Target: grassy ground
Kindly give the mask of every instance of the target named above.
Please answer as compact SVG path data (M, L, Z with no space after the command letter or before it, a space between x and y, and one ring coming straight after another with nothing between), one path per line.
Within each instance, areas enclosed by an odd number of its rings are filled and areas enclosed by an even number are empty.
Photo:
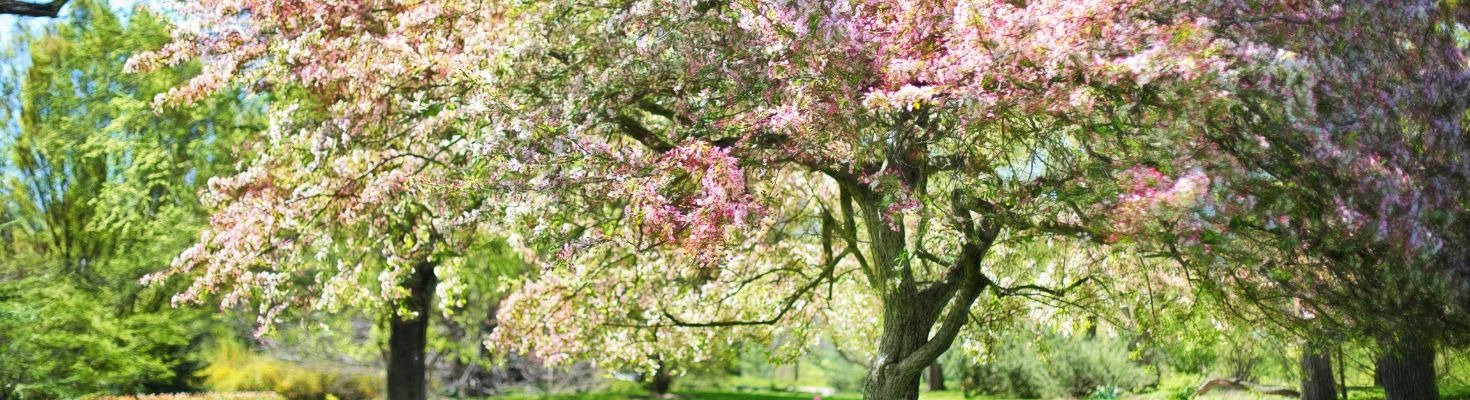
M817 397L813 394L781 392L747 392L704 390L679 391L673 398L680 400L811 400ZM256 392L252 393L218 393L104 397L98 400L284 400L281 396L272 393ZM524 394L500 396L482 400L653 400L652 396L628 390L596 393L545 395ZM1223 392L1193 398L1197 400L1281 400L1287 398L1240 392ZM1377 388L1354 388L1350 393L1350 400L1380 400L1384 398L1382 390ZM932 392L924 391L920 395L921 400L961 400L966 398L958 391L948 391ZM1442 391L1442 400L1470 400L1470 388L1456 388ZM1156 392L1127 396L1123 399L1143 400L1169 399L1168 394ZM842 393L829 396L821 396L820 400L861 400L860 394ZM970 398L970 400L1004 400L990 397Z
M817 395L803 393L716 391L695 391L679 391L673 398L684 400L813 400ZM645 400L654 398L645 394L625 393L593 393L589 394L571 394L544 396L530 395L517 395L498 397L486 400L530 400L534 399L555 400ZM1219 392L1192 398L1196 400L1277 400L1288 399L1283 397L1241 392ZM1350 400L1380 400L1385 399L1382 390L1378 388L1354 388L1350 393ZM959 391L928 392L923 390L920 395L920 400L960 400L965 398ZM1470 400L1470 388L1442 390L1442 400ZM1167 393L1156 392L1124 396L1124 399L1145 400L1162 400L1171 398ZM849 393L842 393L830 396L821 396L820 400L861 400L861 395ZM999 398L981 397L970 400L1004 400Z
M822 396L806 393L758 392L712 391L682 391L676 393L674 398L684 400L812 400L819 397L823 400L860 400L862 396L854 394L838 394L830 396ZM495 400L529 400L533 399L550 400L636 400L651 399L652 397L645 394L611 393L590 393L588 394L570 394L543 396L529 395L515 395L491 398ZM921 393L921 400L957 400L965 398L958 392L946 391L944 392L929 392Z

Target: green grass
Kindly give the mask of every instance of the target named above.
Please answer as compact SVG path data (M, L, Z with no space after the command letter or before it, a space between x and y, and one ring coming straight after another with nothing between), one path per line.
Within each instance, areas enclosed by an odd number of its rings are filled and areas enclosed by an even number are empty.
M775 392L751 392L693 390L689 391L676 391L677 399L692 400L811 400L818 395L807 393ZM636 393L603 393L544 395L534 395L524 394L493 397L486 400L529 400L533 399L548 400L638 400L653 399L651 395ZM929 392L921 392L920 398L924 400L957 400L964 399L963 395L957 391ZM822 396L821 400L860 400L861 396L857 394L843 393L830 396Z
M816 394L772 391L694 390L678 390L675 398L683 400L813 400ZM625 389L609 392L547 395L521 394L492 397L484 400L654 400L654 397L634 389ZM1195 398L1197 400L1277 400L1285 397L1231 391L1213 393ZM980 397L967 399L958 391L944 391L938 392L920 391L920 400L1003 400L998 398ZM1384 396L1381 388L1363 387L1353 387L1350 391L1350 400L1383 400ZM1441 388L1442 400L1470 400L1470 387ZM1157 400L1169 398L1168 393L1161 391L1123 396L1124 399L1145 400ZM822 396L821 400L861 400L861 395L854 393L841 393L831 396Z
M683 399L700 400L811 400L818 395L805 393L757 392L702 391L679 392ZM943 391L937 392L921 391L920 400L961 400L966 398L958 391ZM861 400L861 395L853 393L841 393L830 396L822 396L821 400ZM983 398L973 398L969 400L986 400Z

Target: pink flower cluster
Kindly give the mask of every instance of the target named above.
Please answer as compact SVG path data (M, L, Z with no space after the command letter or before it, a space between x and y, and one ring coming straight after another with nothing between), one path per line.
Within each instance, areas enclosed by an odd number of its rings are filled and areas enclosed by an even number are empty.
M632 200L628 207L630 214L641 216L644 230L654 233L671 242L681 243L683 248L695 254L702 266L715 262L728 229L742 227L761 210L747 190L744 173L728 149L715 147L703 142L689 142L662 155L655 167L657 180L641 180L632 192ZM686 176L695 187L691 193L680 193L671 198L659 192L670 188L655 182L670 184L673 175Z
M1135 166L1124 171L1120 178L1123 191L1112 206L1111 215L1118 232L1138 232L1165 215L1189 214L1196 206L1207 203L1211 179L1199 168L1192 169L1179 177L1171 177L1151 166Z

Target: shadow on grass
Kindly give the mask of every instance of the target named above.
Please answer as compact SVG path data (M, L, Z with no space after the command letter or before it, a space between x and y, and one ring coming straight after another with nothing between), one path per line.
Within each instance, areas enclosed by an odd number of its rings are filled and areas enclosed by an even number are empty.
M705 391L680 391L668 398L675 400L813 400L819 396L807 393L749 392ZM534 395L526 395L495 397L489 399L498 400L528 400L532 399L553 400L656 400L661 398L652 395L633 393L584 393L586 394ZM836 396L821 396L821 400L860 400L860 397L838 395Z
M682 392L678 394L680 398L694 400L812 400L820 396L807 393L762 393L740 392L723 392L691 391L689 392ZM821 396L821 400L857 400L861 398L855 397L837 395L835 396Z

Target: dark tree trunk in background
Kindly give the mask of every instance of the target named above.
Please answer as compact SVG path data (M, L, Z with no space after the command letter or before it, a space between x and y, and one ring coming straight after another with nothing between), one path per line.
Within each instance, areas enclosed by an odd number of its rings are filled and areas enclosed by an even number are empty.
M1421 339L1407 337L1385 341L1384 349L1377 362L1377 373L1382 382L1387 400L1439 400L1435 372L1435 351L1432 344Z
M926 378L928 385L929 391L941 391L946 390L942 366L937 360L928 369Z
M655 373L651 376L648 384L648 388L651 393L660 396L670 393L673 378L666 365L661 360L658 364L658 368Z
M437 279L434 273L434 264L430 262L421 262L414 267L413 275L405 285L409 290L409 294L405 301L407 309L416 313L414 317L394 315L390 317L389 353L387 363L387 400L423 400L427 398L426 363L426 337L433 294Z
M1308 341L1303 344L1300 366L1302 374L1301 385L1301 400L1335 400L1337 396L1332 365L1332 361L1329 350L1320 345Z

